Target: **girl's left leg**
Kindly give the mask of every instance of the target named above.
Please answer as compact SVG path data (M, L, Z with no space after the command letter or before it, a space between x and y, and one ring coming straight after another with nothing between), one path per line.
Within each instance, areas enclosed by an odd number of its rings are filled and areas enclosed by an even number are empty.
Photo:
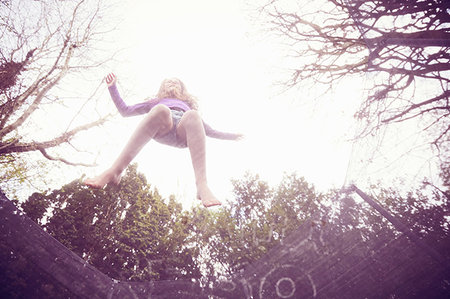
M213 194L207 185L206 168L206 162L205 141L206 137L202 120L198 112L194 110L185 112L177 127L177 136L182 139L185 140L189 148L196 181L197 193L205 207L208 207L217 205L221 205L221 203Z
M103 188L106 184L111 183L118 184L120 180L120 176L122 172L134 158L147 142L149 142L152 138L166 134L173 126L173 123L170 110L165 106L161 105L157 105L149 112L141 122L111 167L97 177L91 179L87 179L84 183L89 186L95 188Z

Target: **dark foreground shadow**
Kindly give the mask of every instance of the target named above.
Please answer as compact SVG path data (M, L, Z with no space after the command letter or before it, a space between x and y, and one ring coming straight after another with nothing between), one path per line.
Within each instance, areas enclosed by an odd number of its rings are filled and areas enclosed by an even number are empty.
M225 281L217 281L213 286L201 287L197 282L180 280L172 281L129 282L114 280L102 273L65 247L20 211L1 192L0 197L1 241L14 251L19 253L69 291L74 297L87 298L326 298L392 298L392 294L396 294L394 298L448 298L450 286L449 262L439 263L422 251L403 234L399 234L397 238L389 240L377 240L369 250L361 250L361 237L357 231L338 236L327 223L307 221L295 232L283 240L282 244L272 249L262 259ZM414 263L421 263L421 271L417 271L417 267L410 267Z

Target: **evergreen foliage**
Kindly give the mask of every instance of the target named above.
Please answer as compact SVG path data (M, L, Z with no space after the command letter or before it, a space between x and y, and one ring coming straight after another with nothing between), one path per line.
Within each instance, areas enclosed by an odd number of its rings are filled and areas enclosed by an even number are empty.
M271 187L257 175L247 174L241 179L233 181L234 199L220 209L206 209L196 206L185 212L173 196L168 199L162 199L157 190L153 190L143 175L137 172L135 164L128 168L119 188L109 187L103 190L93 190L75 181L51 192L34 194L21 206L26 214L67 247L108 276L122 281L183 280L195 279L207 286L227 277L233 277L246 271L251 264L255 265L267 259L268 252L279 247L288 236L302 230L303 225L316 222L321 228L326 245L350 254L333 267L338 272L352 266L352 258L369 257L383 249L384 258L371 261L371 271L379 271L380 281L384 275L381 269L389 269L395 261L390 258L392 250L401 251L414 245L406 238L399 239L400 231L354 194L333 190L326 193L318 193L305 179L294 174L286 175L277 187ZM370 191L380 204L447 260L450 258L449 229L449 189L442 190L427 183L404 195L395 190L374 186ZM30 265L19 255L2 245L0 267L3 272L1 293L19 299L33 290L46 297L73 296ZM420 272L423 267L430 267L432 260L425 252L412 263L408 263L408 273ZM402 296L397 286L402 277L381 282L395 296ZM444 180L447 172L444 166L442 174Z
M179 278L199 278L200 274L196 260L198 248L187 246L190 240L189 232L181 224L187 212L182 212L181 205L172 198L165 202L156 191L152 191L142 174L137 173L135 164L128 168L119 188L110 186L104 190L92 190L78 181L73 182L47 194L33 194L23 206L24 211L34 220L42 224L44 229L64 245L101 271L114 279L123 280L171 280Z

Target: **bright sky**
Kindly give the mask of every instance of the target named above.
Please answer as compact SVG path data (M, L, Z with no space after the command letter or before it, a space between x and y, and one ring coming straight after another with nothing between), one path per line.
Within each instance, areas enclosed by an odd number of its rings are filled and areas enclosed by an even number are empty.
M199 98L201 112L206 122L218 130L245 133L246 139L239 142L226 141L207 138L208 177L211 187L219 198L228 198L232 189L230 179L242 177L247 170L256 173L275 184L280 180L284 172L297 171L322 188L343 185L350 146L340 143L346 133L348 124L342 119L349 116L339 106L344 103L336 101L327 104L330 109L324 110L298 104L295 98L286 98L277 95L272 85L277 78L277 70L282 53L274 43L257 36L246 14L247 7L240 0L224 1L195 0L191 1L133 1L124 5L122 12L124 20L116 37L116 48L126 48L112 69L119 78L119 89L125 101L130 105L155 94L161 81L167 77L178 77L185 82L189 91ZM186 199L189 205L195 196L194 177L188 150L178 150L151 141L135 160L152 185L156 186L165 196L174 193ZM120 133L111 137L119 145L109 149L109 157L116 156L140 119L123 119L117 118ZM105 169L109 163L102 156L99 168Z
M211 188L221 200L231 199L232 186L230 180L242 178L246 171L258 174L274 186L279 182L284 173L295 171L321 190L343 186L351 160L351 171L362 168L356 166L352 144L345 141L354 135L353 106L361 101L364 78L338 86L332 97L314 101L311 97L320 91L313 90L295 91L281 94L273 87L274 82L282 78L283 52L277 43L259 34L248 18L247 6L240 0L219 1L197 0L176 0L132 1L122 1L119 11L123 21L115 35L115 42L111 47L110 52L120 51L115 62L110 64L111 70L118 76L120 94L129 105L155 95L162 80L168 77L177 77L184 81L188 90L199 98L201 112L205 121L218 130L243 133L247 138L238 142L207 138L207 156L209 183ZM183 203L185 207L196 203L194 177L188 150L175 149L152 141L142 151L135 160L151 185L157 187L164 197L174 193ZM99 167L81 170L89 176L94 176L108 167L119 153L141 118L123 118L116 116L113 122L92 133L90 141L100 148L98 160ZM105 110L116 111L104 85L101 98Z

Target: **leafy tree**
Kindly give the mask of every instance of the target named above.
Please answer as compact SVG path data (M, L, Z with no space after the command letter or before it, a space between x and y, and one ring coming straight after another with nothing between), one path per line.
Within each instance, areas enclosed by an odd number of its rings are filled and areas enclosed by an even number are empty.
M128 169L119 189L91 190L75 182L46 194L35 194L22 206L26 213L69 248L111 277L123 280L142 280L192 278L200 279L205 286L221 277L238 273L250 264L258 262L271 248L283 243L283 239L298 229L307 220L321 221L322 241L331 246L342 247L347 256L335 266L341 269L352 266L352 255L371 258L372 254L399 236L400 232L387 220L353 193L344 193L339 190L332 190L324 194L318 192L305 179L294 174L286 175L277 187L272 188L256 175L248 174L242 179L233 181L235 199L221 209L212 210L196 207L189 211L183 211L173 196L164 202L157 192L151 190L144 177L136 172L136 165ZM375 194L374 198L386 209L448 260L449 256L449 189L441 190L427 183L404 195L397 190L373 186L367 193ZM408 267L409 271L421 271L421 267L430 260L425 253ZM373 261L375 269L390 269L391 258ZM406 238L389 250L399 251L410 245ZM402 295L395 293L397 281L384 281L386 288L394 290L392 296ZM444 179L448 173L448 168L443 167L442 175Z
M39 121L35 116L43 111L49 111L48 117L58 117L56 108L60 108L70 103L64 97L63 85L78 79L74 75L97 68L110 58L103 58L95 53L94 42L98 42L98 36L105 31L101 22L105 8L101 0L39 1L22 1L13 0L0 2L0 97L0 164L3 189L7 189L6 181L16 177L23 179L28 174L27 160L21 157L26 153L41 153L46 159L59 161L72 165L87 164L74 161L69 161L67 157L59 157L48 150L60 149L67 145L74 147L73 140L80 133L105 122L108 116L95 115L81 121L79 116L83 107L95 104L94 100L95 91L85 95L86 100L76 106L80 107L67 112L64 122L58 119L58 131L48 132L45 137L37 135L41 129Z
M270 187L267 182L261 180L258 175L247 173L243 179L233 181L234 191L234 198L229 205L214 213L195 211L192 230L196 236L204 254L204 263L209 266L206 271L206 277L226 276L240 271L250 264L255 262L276 245L281 243L283 238L299 227L303 222L318 212L319 204L323 196L319 194L303 178L299 178L294 174L286 175L278 187L274 189Z
M440 0L410 0L406 1L372 0L368 1L352 0L296 1L270 0L261 6L267 30L279 36L288 44L291 55L290 79L286 80L285 85L291 87L310 83L324 85L330 89L339 84L342 78L360 77L367 73L373 73L372 85L367 87L369 95L362 103L355 117L364 120L365 126L359 136L367 136L382 127L412 119L421 119L421 129L429 132L433 137L430 143L445 151L449 134L448 117L450 113L449 98L450 45L449 12L450 5L448 1Z
M288 235L297 229L305 220L313 218L319 218L324 213L322 203L325 196L317 192L303 177L299 177L294 173L285 176L278 186L274 197L270 204L270 208L267 215L268 220L273 226L273 231L276 235L275 239L281 240Z
M435 292L434 298L441 298L445 291L444 283L448 275L449 245L449 216L450 208L447 196L443 193L432 190L427 186L423 185L413 191L403 194L396 190L374 186L368 192L389 213L397 220L393 224L364 202L354 200L355 196L347 195L339 202L340 206L337 217L331 222L330 229L343 240L352 240L349 244L344 245L357 255L365 257L375 275L378 271L379 277L374 276L375 279L380 279L384 289L390 292L389 297L404 297L405 285L413 292L407 296L423 297L419 293L415 294L416 287L426 288L427 292ZM404 277L398 276L393 279L385 279L383 270L394 268L398 269L402 275L421 274L419 281L405 281ZM405 258L398 260L400 251L405 257L414 254L413 262ZM372 259L372 253L378 254L378 258ZM425 273L423 269L428 269L429 272Z
M448 216L450 212L450 189L443 191L428 184L424 184L418 188L403 195L396 190L378 187L373 189L377 194L377 199L408 228L420 238L425 240L440 252L445 253L449 253L450 245L448 241L450 233L449 220ZM383 223L385 227L387 220L383 219L377 223ZM374 221L369 223L374 226Z
M22 206L25 212L43 226L45 230L74 252L101 271L113 278L121 280L171 280L179 278L199 278L200 274L197 262L198 248L189 245L190 236L183 223L186 217L186 212L182 212L181 205L172 198L166 203L157 192L151 190L143 175L137 173L135 165L128 168L119 188L109 187L104 190L92 190L77 181L73 182L47 194L34 194Z
M267 208L273 196L273 191L269 186L267 182L261 180L258 175L253 175L249 173L241 180L233 180L234 194L234 200L230 203L230 207L223 212L218 218L216 229L219 235L214 239L210 239L210 246L219 251L212 255L228 268L229 273L237 272L258 259L266 253L272 242L271 233L271 227L266 218Z
M202 262L205 266L204 272L207 281L238 273L250 264L258 262L270 249L283 242L284 238L301 228L302 224L309 219L320 224L323 231L323 242L332 242L334 246L341 247L352 254L369 257L373 251L397 238L401 232L379 213L353 193L344 193L340 190L332 190L324 194L318 192L302 178L294 174L286 175L277 187L271 188L256 175L247 174L243 179L233 181L235 199L222 209L215 212L194 209L193 217L189 224L190 229L197 238L196 242L202 251ZM397 190L374 186L369 190L384 207L433 248L444 255L448 255L449 218L448 190L444 192L424 184L418 189L403 195ZM387 270L392 260L376 261L377 265ZM426 252L423 258L414 265L418 272L427 258ZM345 263L351 263L351 259L343 259L340 266L345 269ZM395 289L395 281L385 283ZM401 243L397 246L406 246L409 244Z

